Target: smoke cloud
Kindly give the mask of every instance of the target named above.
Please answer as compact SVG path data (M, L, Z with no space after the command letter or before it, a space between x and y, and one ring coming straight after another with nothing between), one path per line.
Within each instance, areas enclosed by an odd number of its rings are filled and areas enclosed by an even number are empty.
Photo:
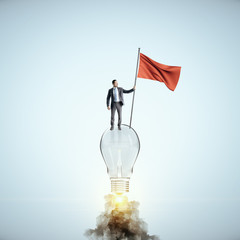
M88 239L93 240L160 240L158 236L152 235L152 236L147 233L147 224L139 217L139 213L138 206L139 208L139 203L135 201L128 201L128 198L125 196L117 196L110 194L105 196L105 211L100 214L97 218L97 227L94 229L88 229L85 233Z

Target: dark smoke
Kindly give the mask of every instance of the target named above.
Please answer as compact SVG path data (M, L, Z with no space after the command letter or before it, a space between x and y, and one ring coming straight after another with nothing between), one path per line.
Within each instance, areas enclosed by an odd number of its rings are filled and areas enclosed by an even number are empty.
M100 214L97 218L97 227L94 229L90 229L85 232L85 236L91 240L159 240L159 237L154 235L150 236L147 232L147 225L139 216L139 211L138 209L139 203L135 201L130 201L130 203L125 195L122 199L122 202L118 203L116 201L116 196L111 194L105 196L105 211Z

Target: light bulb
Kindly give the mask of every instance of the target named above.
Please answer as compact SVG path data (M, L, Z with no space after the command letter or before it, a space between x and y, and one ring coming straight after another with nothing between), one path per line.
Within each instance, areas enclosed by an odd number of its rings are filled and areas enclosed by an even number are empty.
M102 156L106 164L108 173L111 181L111 192L118 194L123 194L121 193L129 192L129 181L131 176L133 172L133 167L134 165L140 150L140 143L139 138L135 130L131 127L127 125L123 124L121 126L121 130L116 129L112 130L108 128L103 134L100 141L100 148Z

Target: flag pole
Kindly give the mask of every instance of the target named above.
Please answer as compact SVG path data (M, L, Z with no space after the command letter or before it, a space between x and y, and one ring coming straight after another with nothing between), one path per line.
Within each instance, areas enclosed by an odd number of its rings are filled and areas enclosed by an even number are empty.
M133 94L132 103L131 112L130 119L130 123L129 128L131 128L132 119L133 109L134 104L135 92L137 90L134 90ZM139 58L140 52L140 48L138 48L138 52L137 63L136 68L135 79L134 86L136 86L137 77L138 69Z

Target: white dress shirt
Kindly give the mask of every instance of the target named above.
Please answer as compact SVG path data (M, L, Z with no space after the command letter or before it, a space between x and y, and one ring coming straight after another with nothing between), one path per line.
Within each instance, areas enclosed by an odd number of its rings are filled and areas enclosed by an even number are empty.
M119 95L118 88L117 87L113 87L113 90L114 102L119 102ZM116 90L115 91L115 89L116 89Z

